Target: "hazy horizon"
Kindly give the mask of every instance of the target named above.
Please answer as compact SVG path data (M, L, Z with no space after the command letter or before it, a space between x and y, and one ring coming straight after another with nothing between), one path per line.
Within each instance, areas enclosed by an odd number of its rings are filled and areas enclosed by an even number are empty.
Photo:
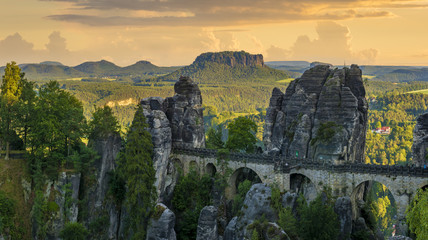
M270 0L255 2L250 5L245 0L204 2L185 0L153 1L139 0L114 1L110 0L22 0L5 2L4 20L0 24L0 67L13 60L19 63L36 63L44 61L58 61L69 66L74 66L86 61L97 61L104 59L121 66L127 66L141 60L147 60L158 66L181 66L191 64L198 55L204 52L235 50L243 50L253 54L259 53L264 55L265 61L321 61L338 65L355 63L361 65L428 66L428 32L423 30L428 19L428 0L384 0L376 1L356 0L348 1L326 0L318 1Z

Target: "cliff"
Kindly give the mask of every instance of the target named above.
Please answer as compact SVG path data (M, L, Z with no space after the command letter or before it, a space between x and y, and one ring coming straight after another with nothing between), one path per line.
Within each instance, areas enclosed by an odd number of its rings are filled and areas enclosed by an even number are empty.
M169 157L172 147L205 148L205 138L201 92L197 84L187 77L181 77L174 87L175 95L165 99L158 97L152 97L143 99L140 103L142 107L149 126L148 130L151 134L154 147L154 154L153 159L156 172L156 185L160 202L168 203L171 198L173 190L177 180L178 174L175 170L174 163L170 161Z
M264 64L263 56L260 54L253 55L243 51L239 52L216 52L204 53L197 57L193 63L164 76L158 77L156 81L176 81L181 76L187 76L194 79L197 79L199 83L205 83L216 84L223 83L228 84L232 83L253 82L266 82L273 83L276 81L289 78L291 72L277 70L269 67Z
M319 64L304 72L301 78L292 81L284 94L278 89L274 88L266 116L265 128L263 137L268 154L277 154L289 158L308 159L339 164L345 162L363 162L366 132L368 107L365 97L365 91L362 79L362 73L357 65L353 65L349 68L339 69L333 69L327 64Z
M426 165L427 161L428 137L428 113L423 113L425 114L420 115L417 119L413 134L413 143L412 147L413 161L416 166L420 167Z
M237 52L229 51L224 52L212 52L204 53L198 56L192 64L196 64L208 61L217 63L221 64L225 64L232 67L239 65L246 66L264 66L263 55L259 54L250 54L244 51Z

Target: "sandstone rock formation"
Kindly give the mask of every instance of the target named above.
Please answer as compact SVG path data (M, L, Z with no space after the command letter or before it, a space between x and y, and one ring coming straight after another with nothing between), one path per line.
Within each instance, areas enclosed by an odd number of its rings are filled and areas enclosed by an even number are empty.
M428 161L426 157L427 157L428 151L427 152L428 144L428 113L424 113L417 118L417 122L414 129L413 136L413 143L412 147L413 159L414 164L419 167L426 165Z
M45 196L50 196L52 193L54 197L54 203L58 206L58 210L54 213L46 224L47 230L46 228L47 239L60 239L59 236L60 231L63 229L66 222L76 222L78 214L78 198L80 183L81 178L80 173L72 174L68 174L65 172L61 172L59 175L58 181L54 182L50 182L47 187L47 191Z
M166 186L166 178L168 167L169 160L169 156L171 152L172 144L172 139L171 126L169 121L163 109L164 99L159 97L152 97L150 98L142 99L140 103L143 109L143 113L147 120L148 126L149 124L148 130L152 136L153 150L153 164L156 171L156 180L155 185L157 189L158 196L162 199Z
M299 78L291 82L284 95L279 89L274 88L266 116L265 130L263 135L267 153L272 154L278 154L285 158L311 159L324 162L339 164L345 162L363 162L367 120L368 105L365 99L365 91L362 79L362 73L357 65L353 65L349 68L339 69L333 69L328 65L320 64L308 70Z
M336 201L334 209L335 213L338 215L338 219L340 224L340 229L338 239L348 239L352 232L352 205L350 197L339 197Z
M84 192L85 197L81 197L86 199L86 208L88 212L84 217L84 221L87 227L88 227L91 222L95 221L104 215L108 216L109 224L108 228L103 231L105 235L100 238L117 239L117 230L120 224L120 213L119 209L110 198L106 197L108 191L110 178L109 173L115 169L118 155L122 146L122 140L119 134L112 134L105 138L99 139L89 143L97 152L100 157L94 161L95 177L95 184L88 186L86 184L85 194Z
M214 53L212 52L204 53L198 56L194 62L194 64L199 62L203 62L207 61L214 62L221 64L225 64L230 66L233 67L238 65L247 66L264 66L263 55L259 54L255 55L247 53L243 51L239 52L226 52Z
M398 235L399 236L395 236L389 237L389 240L412 240L412 238L404 236Z
M166 98L163 107L167 117L171 124L172 138L173 146L198 148L205 147L205 137L203 115L202 100L201 93L197 84L187 77L180 77L179 81L173 86L176 94L172 97Z
M201 211L200 216L198 222L197 231L197 235L196 240L217 240L219 236L218 237L217 218L217 208L213 206L205 206Z
M251 232L247 229L249 225L258 219L264 216L268 222L274 223L277 219L275 212L271 206L271 188L264 184L254 184L251 188L247 193L241 210L242 214L238 217L232 219L226 228L225 235L225 240L243 239L245 235L246 236L251 236Z
M147 230L146 240L176 240L176 234L174 229L175 221L175 214L163 204L159 203L155 206L156 211L155 215L160 215L155 217L151 219L151 222Z

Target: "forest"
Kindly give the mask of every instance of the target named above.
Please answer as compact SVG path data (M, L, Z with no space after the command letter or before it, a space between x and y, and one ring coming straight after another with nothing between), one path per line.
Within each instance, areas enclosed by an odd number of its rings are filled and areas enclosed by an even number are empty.
M25 204L17 200L10 190L0 185L0 232L6 232L13 239L30 239L30 225L37 226L36 236L46 237L46 224L58 207L53 199L44 197L43 188L46 181L56 180L60 172L75 172L81 174L84 181L91 182L93 160L99 158L90 143L96 139L111 134L121 135L127 142L118 164L118 170L113 175L109 193L117 203L124 203L128 209L134 209L130 227L136 236L144 236L146 230L139 227L147 224L147 218L156 212L155 208L142 209L138 206L136 195L147 194L145 205L154 207L153 172L145 172L145 187L137 187L135 178L124 177L142 173L134 170L140 168L151 168L150 134L144 130L147 126L137 124L145 121L136 107L140 99L151 96L173 96L173 83L169 80L148 80L144 82L99 80L91 78L85 81L68 80L32 82L14 62L6 66L2 84L0 115L1 119L0 131L3 149L2 154L7 159L15 153L24 150L26 162L14 170L29 172L27 180L33 190L31 196L32 208L17 208ZM230 151L255 152L258 147L263 148L262 135L265 115L272 88L277 86L284 92L290 79L288 74L274 72L274 77L265 78L264 71L249 81L217 79L210 73L194 76L209 80L200 83L204 106L204 119L207 138L207 147ZM413 130L417 116L427 110L428 95L423 94L423 90L428 88L428 83L415 81L395 83L373 79L365 79L369 109L369 121L366 146L366 163L371 164L391 165L398 164L404 165L411 164L411 148L413 140ZM177 225L178 239L194 239L199 210L212 201L207 193L224 181L224 176L217 176L213 183L208 176L201 176L193 173L181 178L176 188L180 190L172 198L172 205L177 214ZM313 239L315 229L311 228L318 215L332 215L333 221L322 229L331 237L337 235L332 200L328 200L327 208L323 209L320 196L309 204L300 199L297 214L275 204L280 226L289 232L292 239ZM395 210L391 193L381 184L374 184L370 193L368 211L374 220L370 224L373 229L379 228L386 234L391 234ZM68 222L62 232L63 236L76 235L84 239L89 235L96 234L96 225L88 229L81 225ZM236 215L251 184L244 181L238 188L238 194L232 204ZM409 209L410 228L419 238L426 235L415 226L425 217ZM262 239L264 219L260 219L253 226L254 239ZM384 126L391 127L391 133L386 135L377 134L370 131ZM415 207L427 200L426 194L422 191L418 196L419 202L414 202ZM6 162L0 162L1 168L11 170ZM192 201L186 201L188 195L181 194L190 194L194 197ZM67 219L71 212L64 212ZM140 152L141 146L146 146L145 150ZM72 202L68 200L65 204L71 206ZM32 219L27 218L32 211ZM125 193L128 200L124 202Z

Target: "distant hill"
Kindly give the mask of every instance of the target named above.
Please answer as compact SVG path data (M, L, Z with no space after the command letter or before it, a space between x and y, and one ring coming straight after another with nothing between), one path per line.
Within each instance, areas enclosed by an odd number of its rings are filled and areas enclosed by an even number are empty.
M128 74L137 75L143 72L149 74L149 75L170 73L182 67L159 67L155 65L148 61L140 61L132 65L122 68L122 72Z
M24 73L25 72L27 78L35 81L68 79L73 78L89 78L118 77L122 78L126 77L139 80L170 73L180 68L181 67L158 67L147 61L140 61L132 65L125 67L120 67L112 63L105 60L102 60L97 62L85 62L74 67L66 66L58 62L48 61L37 64L23 64L19 65ZM5 66L0 67L0 75L3 75Z
M428 68L417 68L419 69L412 68L409 68L405 69L401 69L393 70L392 72L384 74L372 79L373 80L385 81L394 82L401 82L422 81L428 81Z
M41 64L48 65L63 66L63 64L59 62L55 61L46 61L39 63Z
M204 53L197 57L194 62L190 65L177 70L165 76L158 77L156 81L177 81L180 76L188 76L199 83L231 83L254 82L273 82L279 80L290 78L290 73L285 71L276 70L265 65L261 54L255 55L242 51L238 52L226 51L227 52Z
M118 66L113 63L109 62L105 60L100 60L102 61L94 62L86 62L74 67L74 69L79 71L85 73L89 74L93 76L108 75L115 74L113 73L121 71L121 67Z

